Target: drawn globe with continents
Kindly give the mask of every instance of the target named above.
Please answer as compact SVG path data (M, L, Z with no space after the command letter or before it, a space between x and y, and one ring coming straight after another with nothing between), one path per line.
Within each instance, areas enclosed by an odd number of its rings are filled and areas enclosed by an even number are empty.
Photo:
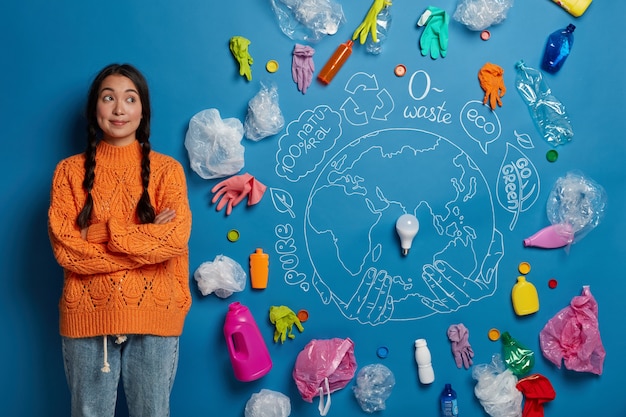
M465 152L448 139L432 133L413 129L389 129L370 133L351 142L327 161L315 181L308 198L305 216L305 236L308 253L314 269L312 283L324 302L334 303L346 317L364 324L376 325L391 320L414 320L438 313L454 311L493 294L497 285L497 266L503 254L502 234L495 227L494 207L489 187L480 169ZM396 220L404 213L414 214L419 222L419 229L408 255L403 257L395 227Z

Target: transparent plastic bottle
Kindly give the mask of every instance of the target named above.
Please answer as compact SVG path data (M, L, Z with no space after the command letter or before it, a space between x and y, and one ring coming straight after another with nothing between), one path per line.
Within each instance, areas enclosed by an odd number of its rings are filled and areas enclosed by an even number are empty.
M542 62L542 69L553 74L559 71L566 59L570 54L574 39L573 34L576 27L572 24L570 24L564 29L556 31L549 35L545 49Z
M446 383L443 391L440 396L441 417L458 417L458 413L457 394L452 388L451 384Z
M566 144L571 141L574 135L565 107L552 93L550 88L544 80L541 71L527 66L522 59L516 63L515 67L517 72L516 79L516 87L522 98L527 105L531 116L543 138L549 143L554 146Z
M386 42L387 36L392 20L391 11L390 13L391 6L387 6L382 9L377 16L376 25L377 42L374 42L370 35L366 43L366 51L371 54L377 55L382 52L382 48L385 42Z

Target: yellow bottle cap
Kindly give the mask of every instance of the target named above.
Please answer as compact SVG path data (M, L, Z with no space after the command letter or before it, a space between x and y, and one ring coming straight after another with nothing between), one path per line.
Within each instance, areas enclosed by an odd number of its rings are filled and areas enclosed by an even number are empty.
M518 270L521 274L525 275L529 273L531 269L531 267L529 263L524 261L525 262L521 262L518 266Z
M491 328L488 332L488 338L492 341L497 341L500 337L500 332L499 330L495 328Z
M233 229L227 232L227 238L230 242L234 242L238 240L240 236L239 230Z
M277 61L275 60L269 60L266 64L266 70L271 73L273 73L277 71L279 67L279 65Z

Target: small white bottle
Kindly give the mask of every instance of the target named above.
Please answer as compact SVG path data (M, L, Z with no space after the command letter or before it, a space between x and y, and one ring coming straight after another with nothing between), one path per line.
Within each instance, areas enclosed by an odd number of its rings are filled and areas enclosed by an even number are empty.
M422 384L429 384L433 383L435 379L434 372L431 361L431 355L425 339L416 339L415 342L415 358L418 368L418 375L419 379Z

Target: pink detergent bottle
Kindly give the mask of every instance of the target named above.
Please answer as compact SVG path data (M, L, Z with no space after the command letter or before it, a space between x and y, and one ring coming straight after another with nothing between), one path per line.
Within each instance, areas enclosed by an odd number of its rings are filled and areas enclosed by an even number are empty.
M559 248L572 243L574 236L573 227L567 223L558 223L544 228L533 235L527 238L523 241L525 247L554 248Z
M224 333L235 377L240 381L247 382L255 380L260 378L268 373L272 367L272 361L266 345L258 327L249 309L245 306L238 302L233 302L229 306L224 325Z

